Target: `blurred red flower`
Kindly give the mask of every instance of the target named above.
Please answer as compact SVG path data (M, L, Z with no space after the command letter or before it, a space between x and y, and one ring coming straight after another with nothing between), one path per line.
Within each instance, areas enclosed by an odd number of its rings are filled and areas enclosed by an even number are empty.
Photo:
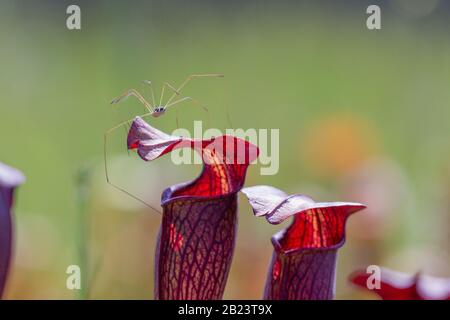
M381 268L380 273L379 286L369 286L374 288L369 290L368 282L372 282L373 275L363 270L358 270L351 274L349 278L352 283L367 290L374 292L383 300L450 300L450 278L438 278L432 277L418 273L414 275L410 275L390 270L385 268Z

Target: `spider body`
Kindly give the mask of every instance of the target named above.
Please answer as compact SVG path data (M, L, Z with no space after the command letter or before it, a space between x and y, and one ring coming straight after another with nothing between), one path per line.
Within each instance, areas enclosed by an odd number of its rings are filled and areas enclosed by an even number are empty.
M158 106L154 108L151 114L152 116L156 118L161 116L161 115L165 114L165 113L167 109L165 106Z

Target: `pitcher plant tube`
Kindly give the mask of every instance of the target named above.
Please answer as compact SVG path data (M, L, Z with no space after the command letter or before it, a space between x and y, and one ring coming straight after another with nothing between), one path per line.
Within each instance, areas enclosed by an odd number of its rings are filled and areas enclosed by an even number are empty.
M349 215L365 208L363 204L342 202L328 202L324 203L316 202L304 195L299 194L289 195L278 189L268 186L255 186L241 190L247 197L255 215L265 217L270 224L278 224L293 216L291 225L277 233L271 238L274 249L266 281L263 299L280 300L314 300L333 299L335 294L335 285L337 250L345 243L345 225Z
M225 135L210 139L200 140L168 135L150 126L141 117L136 117L132 123L128 136L128 148L137 150L138 155L145 161L152 161L176 149L183 148L191 148L201 155L203 162L203 170L197 178L190 182L178 184L167 188L162 195L161 204L163 209L161 226L158 237L155 262L155 299L221 299L223 294L230 267L235 244L238 206L237 195L243 186L248 166L258 157L259 149L254 145L240 138Z

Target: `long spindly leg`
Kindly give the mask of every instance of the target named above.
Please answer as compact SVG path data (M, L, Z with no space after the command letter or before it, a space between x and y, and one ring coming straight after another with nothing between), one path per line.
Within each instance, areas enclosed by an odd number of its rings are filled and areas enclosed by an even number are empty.
M148 112L152 112L153 106L149 103L146 100L141 94L134 89L130 89L120 96L116 98L111 101L111 104L116 104L120 102L130 96L133 96L137 98L145 107ZM127 132L130 128L128 126L124 126L124 130ZM129 151L127 148L127 152L129 155Z
M229 126L230 124L230 129L233 128L234 128L232 123L231 118L229 111L228 105L225 107L226 111L227 119Z
M165 82L162 87L160 98L160 100L158 106L161 107L163 106L163 100L165 89L168 88L174 92L173 94L175 95L179 95L180 94L175 87L170 84L171 83ZM167 105L167 103L164 104Z
M227 95L227 97L225 105L225 110L227 118L228 123L230 127L228 128L234 128L233 124L231 120L231 117L229 109L230 86L229 81L225 81L225 91Z
M127 91L120 96L116 98L111 101L111 104L116 104L120 102L126 98L130 96L133 96L137 98L145 107L148 111L150 113L152 112L153 108L153 106L148 102L146 100L139 92L134 89L131 89Z
M111 182L108 171L107 150L107 141L108 135L125 125L129 124L132 120L132 119L125 121L111 128L105 132L104 137L104 165L106 180L108 184L109 184L118 190L137 200L159 213L161 213L161 211L155 208L151 205L147 203L147 202L136 196L119 186ZM140 116L142 118L150 115L153 113L149 112L151 113L147 113Z
M165 81L164 86L166 86L173 91L175 95L180 95L180 94L175 87L170 84L171 83L166 82ZM176 116L175 114L176 120L176 126L178 130L179 128L179 119L178 114L179 116L178 109L176 109ZM164 105L164 108L168 107L167 106L167 102L165 107Z
M171 103L165 106L165 108L168 108L185 101L190 101L194 103L194 105L195 105L201 108L206 112L208 120L207 119L208 123L207 125L209 126L210 121L210 117L208 108L200 104L197 100L192 98L193 97L184 97Z
M157 105L155 103L155 97L153 88L152 83L150 80L145 80L144 79L143 84L147 84L150 88L151 96L152 100L152 104L153 106Z
M164 86L166 86L171 89L174 93L176 95L180 95L180 94L179 90L178 92L176 88L169 83L167 81L166 83L165 81Z
M122 127L124 131L125 137L129 131L130 127L129 123L126 123L126 124L122 126ZM127 146L126 148L127 154L130 155L130 152ZM113 110L116 112L117 112L117 110Z
M176 128L179 129L179 115L178 110L177 108L175 114L176 112Z
M194 75L189 75L186 79L175 91L175 92L169 99L166 103L166 106L170 104L171 102L175 97L175 96L179 95L181 91L192 79L204 77L224 77L224 75L222 74L192 74Z

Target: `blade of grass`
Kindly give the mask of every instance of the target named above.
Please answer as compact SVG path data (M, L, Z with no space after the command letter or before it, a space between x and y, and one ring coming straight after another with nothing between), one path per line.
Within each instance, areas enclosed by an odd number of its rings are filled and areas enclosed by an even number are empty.
M85 300L89 298L90 289L88 280L90 276L90 272L89 268L90 266L89 251L88 247L89 243L90 228L90 220L88 214L92 173L92 168L89 166L84 166L79 168L76 174L76 205L77 209L76 222L76 244L77 256L81 273L81 288L77 293L77 298L81 300Z

